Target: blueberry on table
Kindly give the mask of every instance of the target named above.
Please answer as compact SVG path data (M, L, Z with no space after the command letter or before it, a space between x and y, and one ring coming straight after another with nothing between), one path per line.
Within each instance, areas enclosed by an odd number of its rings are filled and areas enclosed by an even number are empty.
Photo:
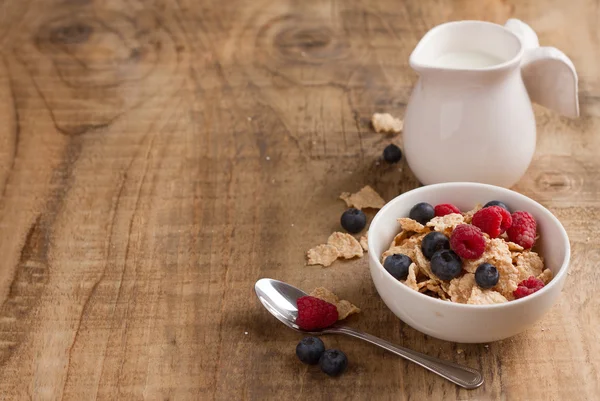
M363 230L366 225L367 220L366 215L362 211L355 208L350 208L343 213L340 220L341 225L347 232L352 233L357 233Z
M387 256L383 264L384 268L395 278L398 280L405 280L408 275L409 267L413 262L411 258L406 255L402 254L392 254L394 255Z
M314 365L318 364L321 357L325 351L325 345L319 338L315 337L306 337L301 340L298 344L296 348L296 354L300 361L306 364Z
M450 250L443 250L435 252L431 259L431 270L440 280L448 281L458 276L462 270L462 261L456 253Z
M475 274L475 280L478 286L484 289L488 289L494 287L498 283L499 279L499 273L497 269L494 265L487 263L481 263L477 268Z
M348 364L348 360L346 356L341 350L331 349L324 352L319 361L320 366L322 371L332 377L338 376L346 370Z
M409 213L409 218L415 220L424 225L428 222L435 216L435 212L434 208L431 204L424 202L420 202L412 207Z
M492 200L484 205L483 208L486 208L492 206L498 206L510 212L510 211L506 205L503 202L495 200Z
M434 231L429 233L424 237L421 245L422 251L425 257L430 260L434 253L441 250L446 249L450 249L450 243L448 238L441 232Z
M394 144L390 144L384 149L383 153L383 157L386 162L392 164L398 163L402 158L402 152L400 148L396 145Z

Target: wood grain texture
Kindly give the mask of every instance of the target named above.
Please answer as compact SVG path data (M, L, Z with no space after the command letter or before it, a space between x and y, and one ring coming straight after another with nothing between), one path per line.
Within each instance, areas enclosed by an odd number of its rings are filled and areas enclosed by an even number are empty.
M584 0L338 1L246 0L6 0L0 7L0 400L269 400L422 400L591 400L600 398L600 298L595 296L600 278L600 135L600 37L597 2ZM406 64L410 52L427 29L450 19L482 19L501 23L513 16L532 24L542 43L564 49L579 69L582 117L572 121L537 107L538 146L534 162L516 189L548 206L568 228L573 248L571 271L559 303L535 327L511 339L487 345L460 345L432 339L403 324L382 304L370 280L365 259L336 263L332 268L305 267L304 250L324 241L335 228L344 206L337 195L371 184L387 199L419 185L406 166L388 167L377 161L383 147L393 139L372 132L367 121L375 110L402 115L416 76ZM482 369L487 383L476 391L466 391L388 353L348 338L326 337L327 346L343 348L351 360L348 372L335 381L295 360L294 349L299 337L267 314L255 299L252 284L260 277L275 277L308 290L323 284L364 310L349 323L403 346Z

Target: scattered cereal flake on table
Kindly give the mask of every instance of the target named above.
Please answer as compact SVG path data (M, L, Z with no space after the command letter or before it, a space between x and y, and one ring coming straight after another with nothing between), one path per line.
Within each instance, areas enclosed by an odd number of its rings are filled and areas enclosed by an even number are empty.
M341 300L336 306L338 310L338 320L342 320L353 314L356 314L360 312L360 308L357 307L348 301L346 300Z
M524 248L521 246L515 243L510 241L506 241L508 247L511 252L520 252L524 251Z
M357 192L353 194L345 192L340 195L340 199L344 200L348 207L354 207L358 209L364 209L369 208L378 209L382 208L385 204L385 202L381 196L371 187L367 185Z
M338 296L331 291L323 287L318 287L309 294L309 295L320 299L331 304L335 305L338 311L338 320L342 320L350 315L359 313L360 309L348 301L346 300L340 300Z
M473 215L482 208L482 205L481 204L477 204L473 209L464 213L463 212L464 221L466 224L470 224L472 220Z
M433 227L435 231L441 232L448 236L449 236L454 228L459 225L464 223L464 217L460 214L456 213L452 213L447 215L435 217L429 221L426 225L429 227Z
M508 300L501 294L499 292L487 289L485 290L480 289L476 284L472 289L471 295L467 302L467 304L481 305L503 303L508 302Z
M519 272L519 282L525 280L531 276L537 277L542 274L544 266L542 258L535 252L531 251L525 251L519 255L516 259L516 266Z
M307 265L321 265L325 267L330 266L339 256L340 258L340 253L336 247L332 245L326 244L321 244L309 250L307 253L308 260Z
M427 228L418 222L412 219L403 217L402 218L398 218L397 220L401 227L403 231L421 233L425 231L429 231Z
M553 278L553 274L551 270L549 269L545 269L541 274L536 277L543 282L544 282L544 285L548 284L552 279Z
M397 118L394 118L391 114L387 113L374 113L371 120L372 125L376 132L393 133L400 133L403 129L403 121Z
M364 251L367 252L368 250L368 232L364 234L366 235L361 236L359 240L359 242Z
M403 281L403 283L413 290L418 291L418 288L416 278L417 266L414 262L409 266L407 279Z
M450 281L450 285L448 290L448 294L450 295L452 302L462 303L466 303L471 296L472 289L475 285L475 281L474 274L469 273L465 273L463 276L455 278Z
M350 234L338 232L334 232L329 236L327 243L337 248L340 256L346 259L350 259L354 257L361 257L363 254L363 249L359 242Z
M456 354L461 354L465 351L463 349L459 348L458 348L456 352L458 353Z

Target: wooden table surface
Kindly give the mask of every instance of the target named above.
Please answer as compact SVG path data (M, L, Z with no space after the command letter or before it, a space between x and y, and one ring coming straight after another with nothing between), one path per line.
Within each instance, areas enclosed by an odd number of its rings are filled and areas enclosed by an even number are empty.
M597 295L600 282L600 79L600 11L596 2L580 0L367 1L137 0L8 0L0 3L0 352L0 400L139 400L424 400L600 400L600 299ZM330 268L305 267L305 251L335 231L344 206L337 195L370 184L388 200L419 185L406 166L389 167L377 162L384 146L391 141L401 144L401 135L391 138L372 132L367 120L375 110L402 116L416 75L406 63L410 52L427 29L451 19L481 19L502 23L509 17L522 18L537 30L541 43L564 49L578 68L582 116L574 121L537 107L538 145L534 161L515 189L547 205L564 223L572 242L571 271L559 302L537 325L512 339L485 345L454 344L430 338L401 323L381 302L370 279L365 258L336 264ZM349 338L327 336L326 345L343 349L351 359L348 372L336 380L298 362L293 351L300 336L274 320L256 301L252 284L260 277L278 278L308 290L323 284L364 309L348 323L400 345L482 369L486 381L482 388L468 392L384 351Z

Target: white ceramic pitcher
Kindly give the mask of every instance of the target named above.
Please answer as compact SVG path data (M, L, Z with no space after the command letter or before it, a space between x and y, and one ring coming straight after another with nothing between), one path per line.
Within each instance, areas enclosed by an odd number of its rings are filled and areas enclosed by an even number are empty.
M570 117L578 116L577 74L571 60L556 48L539 46L537 35L529 26L518 20L512 19L503 26L483 21L467 21L451 22L435 27L425 35L410 56L410 64L420 75L407 107L404 124L404 149L409 166L423 184L457 181L473 181L509 187L516 183L526 171L533 157L536 141L536 126L531 101Z

